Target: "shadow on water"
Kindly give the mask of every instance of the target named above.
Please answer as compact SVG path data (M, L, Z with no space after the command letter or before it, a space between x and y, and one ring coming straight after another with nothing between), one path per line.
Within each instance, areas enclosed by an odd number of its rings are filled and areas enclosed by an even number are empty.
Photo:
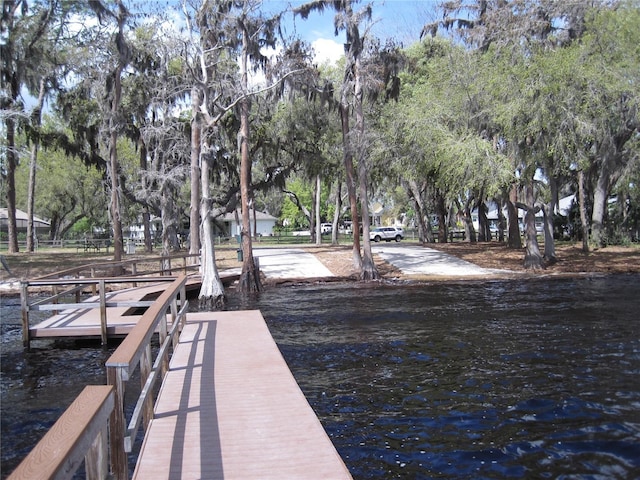
M260 309L290 368L355 479L424 478L640 478L640 332L637 313L640 295L640 275L568 280L472 282L407 285L320 285L270 289L249 300L231 295L229 309ZM8 474L87 383L104 383L104 362L110 353L86 344L70 348L50 348L49 344L29 353L21 352L18 302L18 319L11 317L17 308L2 301L2 478Z

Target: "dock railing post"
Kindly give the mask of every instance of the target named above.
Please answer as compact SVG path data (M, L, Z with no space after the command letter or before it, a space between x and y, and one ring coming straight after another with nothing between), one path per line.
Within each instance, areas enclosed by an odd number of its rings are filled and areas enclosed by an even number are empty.
M159 344L163 345L168 335L167 316L166 313L160 321L159 328ZM162 379L169 370L169 361L168 356L165 355L162 359L161 368ZM173 321L172 324L173 327Z
M141 389L144 389L146 383L152 369L152 364L151 347L150 343L147 343L140 358L140 371ZM143 423L145 432L153 417L153 398L150 394L144 403L143 412Z
M125 385L123 377L123 369L120 367L107 367L107 384L115 387L114 408L109 419L110 447L110 456L111 472L115 479L120 480L128 480L128 462L124 447L124 439L126 426L124 412L124 393Z
M109 457L108 446L108 435L107 422L97 435L85 456L85 468L87 480L102 480L108 478L109 468L108 461Z
M59 303L58 296L59 291L57 285L53 285L52 288L52 292L54 297L53 302L53 304L57 304ZM52 313L53 316L58 315L59 311L57 310L53 310Z
M96 286L94 282L91 286L92 291L92 295L95 296L96 294ZM95 267L91 267L91 278L95 278L95 274L96 272Z
M28 289L28 282L22 280L21 285L21 307L22 327L23 347L29 350L30 346L29 316Z
M132 276L137 276L137 263L138 262L134 261L132 263ZM134 282L133 285L134 288L136 288L138 284L136 283L138 282Z
M104 278L99 281L100 305L100 311L101 333L101 343L104 347L108 342L107 329L107 316L106 301L105 282Z

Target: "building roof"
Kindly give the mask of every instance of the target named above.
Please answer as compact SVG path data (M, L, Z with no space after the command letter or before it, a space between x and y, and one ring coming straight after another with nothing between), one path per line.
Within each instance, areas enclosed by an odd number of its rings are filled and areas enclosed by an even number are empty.
M16 221L20 223L24 222L25 224L28 220L28 214L22 210L16 209ZM8 208L0 208L0 223L5 224L8 222ZM42 224L41 226L50 226L50 222L34 215L34 222Z

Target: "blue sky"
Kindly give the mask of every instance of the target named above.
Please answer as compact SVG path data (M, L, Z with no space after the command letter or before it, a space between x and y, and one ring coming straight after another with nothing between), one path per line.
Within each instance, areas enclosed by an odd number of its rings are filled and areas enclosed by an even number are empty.
M438 1L434 0L371 0L373 14L371 31L373 35L383 40L393 38L407 46L419 40L419 35L424 24L435 20L435 11ZM337 37L334 34L333 18L336 13L332 10L326 10L321 14L313 12L306 21L297 16L294 20L291 15L287 15L284 25L287 33L291 35L297 35L312 44L321 62L326 59L334 60L343 52L344 33ZM295 0L264 0L263 6L264 12L275 12L285 10L288 5L297 6L307 2ZM355 9L362 8L367 2L363 1L355 5Z

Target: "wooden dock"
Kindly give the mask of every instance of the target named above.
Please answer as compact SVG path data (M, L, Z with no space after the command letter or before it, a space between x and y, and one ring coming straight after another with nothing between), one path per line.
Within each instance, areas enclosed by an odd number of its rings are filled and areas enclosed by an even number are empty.
M80 307L75 309L63 310L29 328L31 338L95 336L100 338L101 332L100 310L95 308L84 308ZM116 336L123 336L129 333L142 315L134 313L136 309L128 306L108 307L107 314L107 330L109 337ZM132 303L151 302L166 288L166 284L155 284L111 292L106 294L107 301L111 303ZM87 299L81 303L91 304L99 300L96 296Z
M147 429L134 475L135 479L337 479L351 479L350 474L300 389L280 353L259 311L190 313L162 385L151 422Z
M99 296L93 296L86 299L75 308L69 309L64 304L60 304L60 311L48 318L34 325L29 325L29 339L36 339L58 337L95 337L100 338L102 334L101 311L95 305L99 300ZM150 305L166 288L166 282L128 288L107 293L105 300L110 304L122 305L107 308L106 336L110 337L122 337L128 334L138 321L146 306ZM186 285L186 291L200 289L201 280L199 276L189 276ZM221 279L226 286L239 278L238 273L221 274ZM49 309L54 310L50 305ZM83 304L87 305L86 309Z

